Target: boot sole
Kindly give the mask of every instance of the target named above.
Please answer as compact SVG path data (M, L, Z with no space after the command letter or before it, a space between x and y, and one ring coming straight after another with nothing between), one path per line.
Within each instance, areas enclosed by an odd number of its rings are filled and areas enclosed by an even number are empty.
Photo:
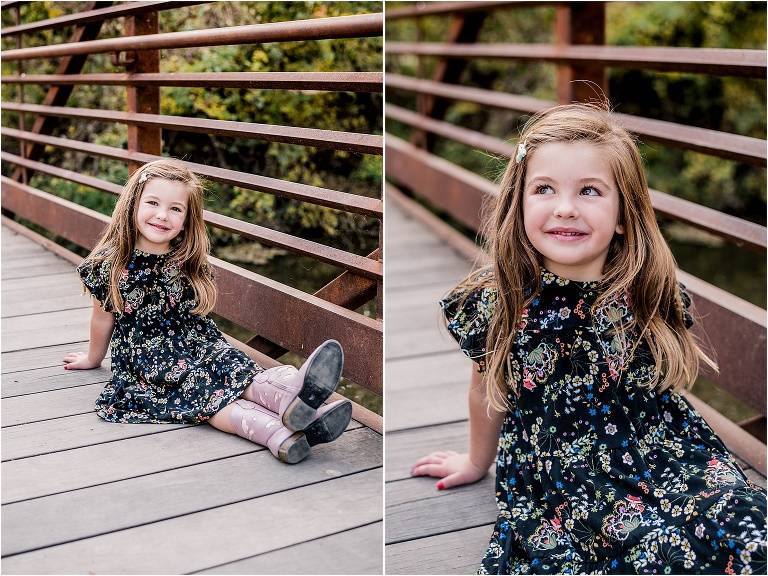
M338 438L346 429L350 421L352 413L352 403L349 401L345 401L331 409L309 425L303 432L309 447L322 443L328 443Z
M281 444L277 455L280 460L285 463L292 464L298 463L308 455L310 450L310 446L304 433L302 432L296 432Z
M343 351L340 344L333 339L325 342L307 362L310 363L306 370L302 389L297 396L285 410L282 417L283 425L292 430L302 430L310 425L315 416L316 411L333 392L339 382L343 368Z

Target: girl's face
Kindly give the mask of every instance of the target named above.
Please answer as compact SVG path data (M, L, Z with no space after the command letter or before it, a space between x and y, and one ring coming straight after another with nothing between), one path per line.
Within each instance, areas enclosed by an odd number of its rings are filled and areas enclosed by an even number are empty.
M163 254L169 252L171 241L179 235L184 228L187 214L189 195L188 190L184 183L160 178L151 178L144 186L136 211L136 223L139 234L136 246L139 250L153 254Z
M576 281L592 281L602 278L603 269L614 233L623 234L625 229L619 222L619 194L611 168L600 148L588 142L551 142L537 147L527 160L526 180L523 192L523 216L526 235L536 250L542 255L544 267L555 274Z

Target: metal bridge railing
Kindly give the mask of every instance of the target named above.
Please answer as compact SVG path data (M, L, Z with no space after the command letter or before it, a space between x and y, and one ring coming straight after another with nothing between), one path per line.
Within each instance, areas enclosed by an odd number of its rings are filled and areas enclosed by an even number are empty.
M111 2L88 2L83 11L38 22L20 23L23 2L3 2L2 10L16 9L16 25L1 29L2 38L17 37L16 48L2 51L4 62L17 62L17 75L2 75L2 82L19 85L19 102L2 102L3 111L17 114L17 126L2 126L2 137L19 141L19 155L3 150L1 160L14 168L11 177L2 176L2 213L22 217L86 249L92 248L109 217L28 185L33 172L43 173L115 196L122 187L103 179L65 169L46 161L50 148L127 163L129 172L163 155L162 129L292 144L381 156L384 144L382 135L176 116L161 113L160 88L174 86L252 89L383 92L383 76L380 70L343 72L234 72L162 73L159 50L223 45L375 37L383 35L383 14L375 13L176 32L159 33L158 12L206 2L130 2L113 6ZM276 358L289 350L304 356L328 337L339 339L345 349L345 377L381 396L382 392L383 341L382 304L383 266L380 249L363 256L207 210L204 219L209 226L341 268L340 276L312 295L212 257L220 293L214 312L256 334L247 344L259 353ZM375 220L381 231L382 198L375 198L208 165L188 162L189 167L207 180L330 208ZM128 135L126 149L52 136L60 118L125 124ZM126 93L126 110L85 109L66 106L74 86L124 86ZM23 48L23 34L71 26L69 43ZM24 74L24 64L30 60L59 58L55 74ZM123 37L98 39L104 21L123 17ZM82 74L85 62L91 54L112 54L104 71ZM25 103L23 86L31 84L49 87L43 103ZM356 405L354 417L380 432L382 417ZM370 318L353 310L371 300L376 301L377 318ZM31 127L24 122L27 114L36 118ZM214 2L207 9L218 9Z

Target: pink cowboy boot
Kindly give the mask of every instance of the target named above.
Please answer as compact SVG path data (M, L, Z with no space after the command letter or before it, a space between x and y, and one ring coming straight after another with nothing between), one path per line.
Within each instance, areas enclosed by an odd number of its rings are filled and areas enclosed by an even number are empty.
M310 447L318 444L331 442L339 437L346 429L351 419L352 411L352 402L346 399L342 399L320 407L317 411L315 418L303 432Z
M251 441L267 447L273 455L285 463L294 464L304 459L309 453L310 447L320 443L326 443L336 439L345 431L351 417L352 408L350 400L342 400L332 403L317 410L316 417L304 431L294 432L283 426L280 422L278 415L253 402L241 399L235 401L230 416L230 422L238 435Z
M256 376L250 387L254 400L262 406L280 415L283 425L293 431L306 429L315 418L317 410L336 388L340 379L343 367L343 350L336 340L328 340L318 347L309 357L299 370L292 366L286 365L266 370Z

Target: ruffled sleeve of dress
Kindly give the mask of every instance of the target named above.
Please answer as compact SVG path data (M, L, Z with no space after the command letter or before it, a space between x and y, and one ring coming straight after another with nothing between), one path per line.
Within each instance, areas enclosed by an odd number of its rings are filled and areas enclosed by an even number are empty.
M461 289L453 291L438 303L446 318L446 325L449 332L458 343L463 353L477 363L479 371L483 372L485 368L486 342L490 320L494 312L497 295L497 291L493 287L477 288L471 292ZM493 273L488 270L475 278L478 280Z
M86 260L76 269L85 287L92 297L96 298L100 303L102 308L107 312L113 312L115 311L109 299L109 285L111 264L107 261L95 261Z

